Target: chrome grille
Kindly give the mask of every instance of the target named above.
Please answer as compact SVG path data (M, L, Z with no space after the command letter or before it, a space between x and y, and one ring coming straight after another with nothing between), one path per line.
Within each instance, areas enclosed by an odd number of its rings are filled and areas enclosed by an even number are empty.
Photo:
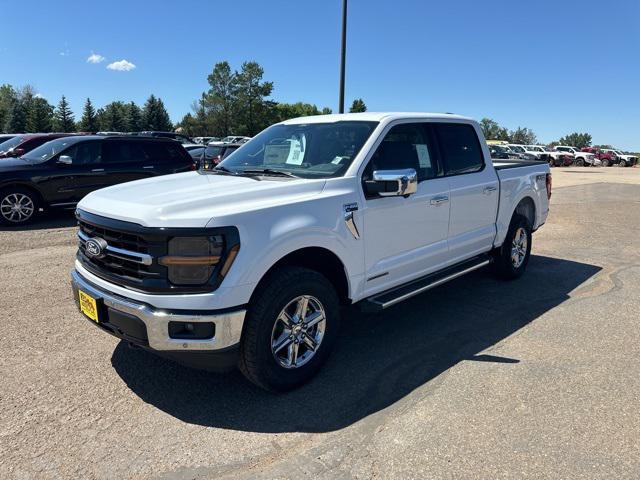
M153 267L153 258L150 253L151 247L147 241L138 235L117 231L80 221L78 235L79 252L81 260L84 264L92 268L95 273L103 273L136 282L148 279L160 278L161 275L157 269ZM99 258L87 255L86 248L86 241L92 238L99 238L104 240L107 244L103 257Z

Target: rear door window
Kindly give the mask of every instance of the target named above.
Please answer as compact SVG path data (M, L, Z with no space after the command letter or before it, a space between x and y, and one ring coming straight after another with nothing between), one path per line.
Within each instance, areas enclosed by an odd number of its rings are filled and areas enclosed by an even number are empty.
M482 170L484 163L483 153L477 135L473 126L466 124L433 123L434 130L438 139L440 154L443 162L446 175L455 175L476 172Z
M140 142L125 140L112 140L104 142L104 153L106 163L130 163L145 162L149 160L149 155L141 146Z

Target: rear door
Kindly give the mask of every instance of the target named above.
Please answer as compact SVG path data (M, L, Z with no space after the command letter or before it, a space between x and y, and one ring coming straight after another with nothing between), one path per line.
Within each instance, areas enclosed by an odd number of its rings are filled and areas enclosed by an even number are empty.
M450 188L450 209L448 239L450 261L455 262L491 250L496 233L496 220L499 196L499 180L489 159L485 159L477 131L473 125L464 123L433 123L445 174Z
M155 166L153 161L145 146L145 145L154 141L148 141L132 139L109 139L104 141L104 155L106 168L109 184L113 185L131 181L152 176Z

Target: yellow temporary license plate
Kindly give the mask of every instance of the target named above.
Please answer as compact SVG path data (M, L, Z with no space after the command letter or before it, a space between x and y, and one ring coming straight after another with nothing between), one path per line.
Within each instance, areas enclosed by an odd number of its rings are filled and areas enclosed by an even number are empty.
M96 300L92 297L84 292L79 290L79 303L81 312L85 314L88 317L98 323L98 313Z

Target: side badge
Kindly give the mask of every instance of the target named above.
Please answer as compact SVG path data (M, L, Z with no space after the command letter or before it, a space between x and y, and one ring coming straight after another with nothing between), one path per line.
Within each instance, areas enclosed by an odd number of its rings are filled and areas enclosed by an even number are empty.
M349 204L344 204L343 206L344 216L344 220L348 229L351 233L355 239L360 239L360 235L354 220L354 216L353 212L358 210L358 203L351 203Z

